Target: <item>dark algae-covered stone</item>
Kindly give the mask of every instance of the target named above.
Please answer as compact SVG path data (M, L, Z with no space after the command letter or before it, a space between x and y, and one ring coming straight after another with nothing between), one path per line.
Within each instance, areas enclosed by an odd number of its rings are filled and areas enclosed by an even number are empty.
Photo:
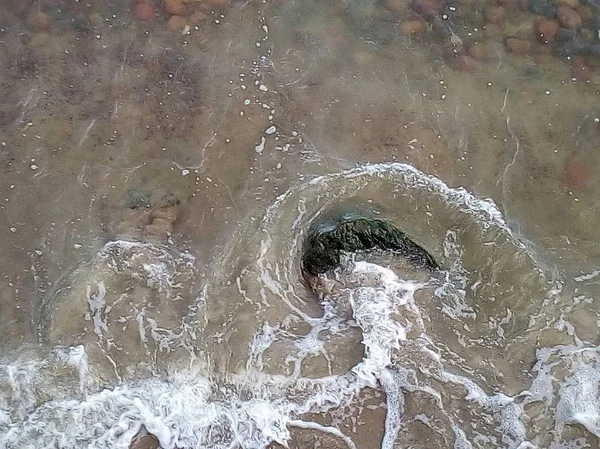
M339 213L316 221L309 230L302 259L303 270L311 275L318 275L336 267L340 262L341 253L374 250L382 250L395 252L417 266L436 270L439 266L432 256L423 248L412 240L402 231L387 221L366 214L354 213Z

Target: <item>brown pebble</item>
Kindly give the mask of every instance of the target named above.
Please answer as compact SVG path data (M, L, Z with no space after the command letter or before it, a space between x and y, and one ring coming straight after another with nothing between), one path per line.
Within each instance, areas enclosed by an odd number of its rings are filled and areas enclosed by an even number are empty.
M595 22L593 22L595 19L594 11L588 6L579 5L575 10L582 20L582 23L591 25Z
M89 18L89 20L92 26L96 28L100 28L104 25L104 21L102 17L99 13L92 13Z
M560 6L565 6L574 9L576 9L580 4L579 0L555 0L555 3Z
M170 14L175 15L182 15L185 9L183 4L181 0L163 0L162 4L165 11Z
M565 180L567 187L577 189L584 189L590 186L593 176L589 165L585 163L576 155L571 155L565 162L564 172L565 176Z
M472 43L468 48L468 52L470 56L479 61L483 60L485 56L486 51L483 45L479 43Z
M424 27L422 22L418 20L412 20L407 22L406 22L401 25L401 31L403 35L409 36L413 36L422 34Z
M186 19L182 17L177 15L172 15L168 22L168 26L169 30L174 31L180 31L185 27L186 23Z
M130 446L130 449L161 449L157 438L150 434L146 433L142 435L139 434L134 437Z
M481 64L477 60L470 56L465 54L463 54L456 57L452 60L450 65L453 69L457 71L468 72L475 72L479 68Z
M559 24L557 22L543 18L538 23L536 28L538 35L544 42L548 42L554 39L559 28Z
M505 22L506 16L506 9L502 6L491 6L486 8L484 14L486 21L493 24L497 25L501 25Z
M558 16L559 20L563 27L573 29L581 27L582 21L580 16L573 10L567 7L563 6L558 9Z
M527 54L531 52L532 46L531 42L526 40L510 38L506 40L506 45L510 52L519 55L523 55Z
M50 30L51 26L51 17L47 14L43 12L38 10L33 12L28 16L27 21L29 25L33 30L37 32L41 32Z

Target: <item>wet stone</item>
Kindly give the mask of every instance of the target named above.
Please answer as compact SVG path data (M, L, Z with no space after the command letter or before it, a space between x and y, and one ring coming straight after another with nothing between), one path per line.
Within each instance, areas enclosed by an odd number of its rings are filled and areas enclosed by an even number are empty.
M592 178L592 172L589 165L585 164L577 155L571 155L565 162L564 170L565 182L568 188L581 189L587 188L591 184Z
M170 18L168 22L168 26L169 30L174 31L179 31L183 30L186 24L186 19L180 16L176 15L175 15Z
M452 69L457 71L466 72L475 72L481 65L479 61L473 57L466 54L460 54L450 60L449 64Z
M403 232L387 221L357 213L344 213L340 215L335 214L312 225L309 231L309 235L305 243L302 261L303 270L313 276L327 272L339 265L342 252L348 252L367 251L375 249L393 251L419 267L434 269L438 268L438 264L426 250L413 241Z
M412 20L402 24L401 29L403 35L410 36L414 36L422 34L424 30L424 26L422 22L418 20Z
M28 16L27 20L28 24L33 31L40 32L49 31L51 27L52 22L51 17L47 14L43 12L38 10L33 12Z
M162 3L163 8L167 13L175 15L182 15L184 12L185 8L181 0L163 0Z
M135 4L133 11L135 16L138 21L143 22L147 22L152 21L156 13L156 9L153 4L148 1L143 0Z
M139 434L135 436L130 446L130 449L160 449L160 445L156 437L147 433Z
M529 0L528 11L534 14L539 16L543 16L547 18L555 18L558 11L558 7L554 4L546 0Z
M558 11L558 18L562 26L569 29L573 29L580 28L582 24L581 18L575 11L570 8L566 7L560 7Z
M555 3L560 6L564 6L568 7L572 9L576 9L579 5L580 4L579 0L555 0Z
M544 42L548 42L554 40L555 36L559 29L559 24L555 21L547 19L541 19L538 23L536 28L538 35Z
M90 23L93 27L98 28L102 27L104 25L104 21L101 15L97 13L94 13L90 15L89 20Z
M531 53L532 46L531 42L525 40L513 38L506 39L506 45L510 52L519 55L523 55Z

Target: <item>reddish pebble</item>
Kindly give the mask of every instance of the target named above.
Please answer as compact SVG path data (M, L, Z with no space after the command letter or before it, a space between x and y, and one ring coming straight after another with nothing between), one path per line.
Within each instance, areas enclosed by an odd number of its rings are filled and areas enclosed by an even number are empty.
M144 1L140 1L135 5L134 9L134 13L137 19L142 22L149 22L154 18L156 11L155 7L151 3Z
M553 40L559 28L559 24L554 21L546 19L541 19L537 25L537 32L540 37L544 42L548 42Z
M165 11L170 14L177 15L182 15L184 12L184 6L181 0L163 0L162 4Z
M583 189L588 187L592 180L592 172L589 166L583 162L576 155L572 155L565 161L565 181L567 186L571 188Z
M513 38L506 39L506 45L510 52L515 54L522 55L527 54L531 52L532 46L531 42L525 40Z
M493 24L500 25L504 24L506 17L506 9L502 6L491 6L486 9L484 15L487 22Z
M413 36L418 35L422 33L424 29L423 23L418 20L412 20L402 24L401 28L402 34L409 36Z
M558 17L560 22L565 28L572 29L580 28L582 24L581 18L575 11L568 7L563 6L558 9Z

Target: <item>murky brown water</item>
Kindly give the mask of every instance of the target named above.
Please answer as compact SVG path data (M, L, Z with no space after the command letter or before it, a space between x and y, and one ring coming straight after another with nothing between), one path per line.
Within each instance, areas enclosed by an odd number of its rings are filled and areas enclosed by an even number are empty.
M257 449L284 444L301 449L316 447L599 448L600 425L599 274L600 55L597 28L600 6L592 1L546 2L311 0L221 1L113 1L5 0L0 3L0 339L3 359L0 371L0 447L128 447L141 428L156 436L164 449L196 447ZM304 236L312 220L328 208L347 201L374 208L428 248L446 270L446 277L405 291L403 282L350 267L337 275L341 290L324 295L322 301L349 301L346 320L327 309L302 281L299 266ZM392 346L367 317L371 312L380 323L402 323L409 331L403 343ZM544 13L559 30L549 38L538 36ZM374 262L408 276L401 263L381 257ZM393 414L401 416L401 426L391 433ZM568 30L573 13L582 21ZM391 358L380 366L379 350Z

